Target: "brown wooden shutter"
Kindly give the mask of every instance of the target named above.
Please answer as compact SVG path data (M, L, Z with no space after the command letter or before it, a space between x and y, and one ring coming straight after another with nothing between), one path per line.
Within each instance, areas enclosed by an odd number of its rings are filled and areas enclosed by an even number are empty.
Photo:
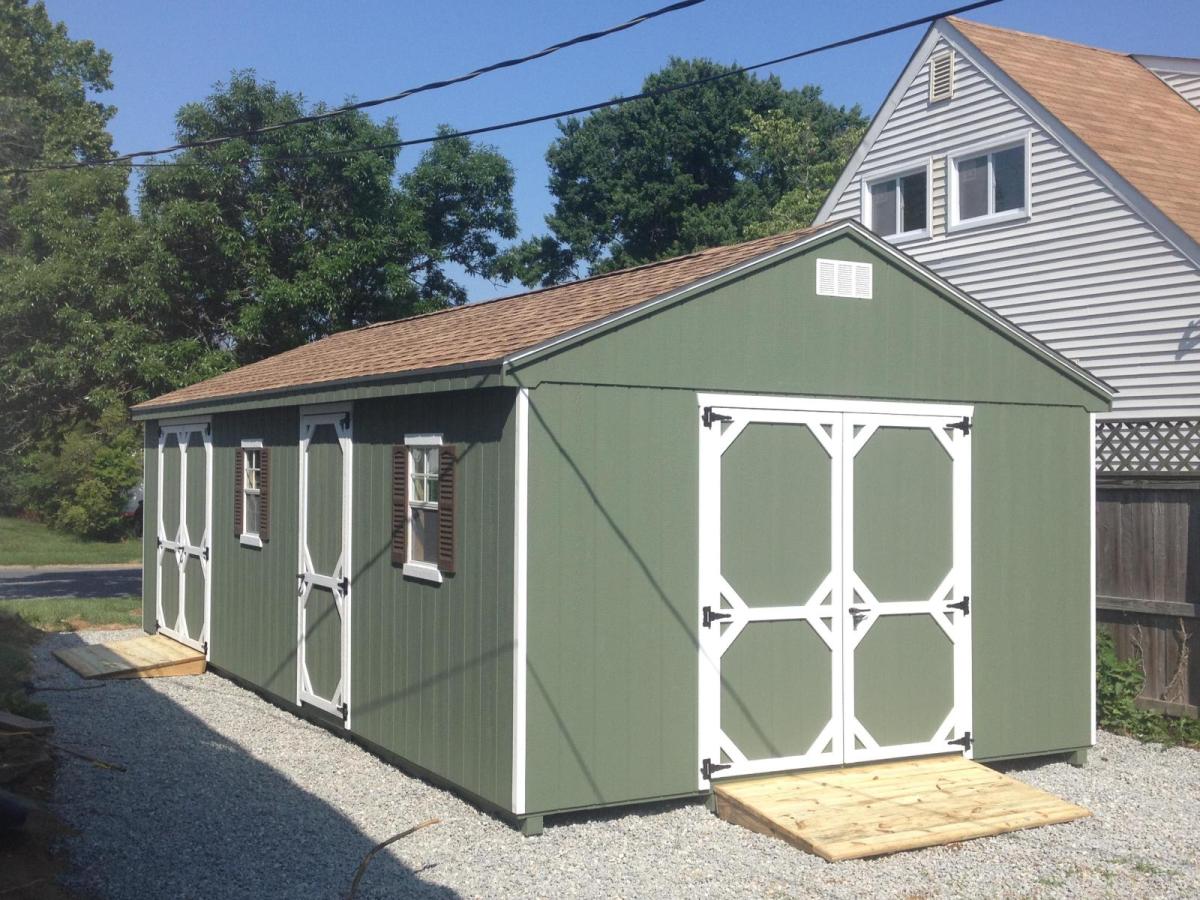
M408 448L402 444L394 444L392 450L392 529L391 558L392 564L402 566L407 561L406 548L408 510Z
M244 451L239 446L235 450L234 479L234 535L239 538L242 533L243 509Z
M438 568L442 573L451 574L455 572L456 554L456 489L457 447L453 445L444 445L439 449L438 522Z
M262 542L268 541L270 536L270 450L264 446L260 451L260 471L259 478L260 496L258 530L259 537Z

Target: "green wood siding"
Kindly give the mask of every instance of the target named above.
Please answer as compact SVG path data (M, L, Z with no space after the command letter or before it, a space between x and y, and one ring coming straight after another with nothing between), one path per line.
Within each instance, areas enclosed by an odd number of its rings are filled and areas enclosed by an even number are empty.
M501 808L511 808L514 436L509 424L516 392L497 389L361 401L353 405L352 732L381 748ZM296 696L299 407L284 407L214 415L214 520L211 649L213 664L288 703ZM403 442L405 433L438 433L459 446L458 491L458 571L439 586L404 578L390 560L392 444ZM234 460L242 439L260 438L271 451L271 537L261 549L241 546L233 530ZM313 515L340 527L340 481L340 466L329 453L324 467L316 466L313 499L321 511ZM330 691L337 677L335 653L325 653L312 660L314 688ZM157 424L147 425L147 522L152 522ZM337 634L333 613L314 625L314 644L328 649ZM154 578L145 578L146 628L154 628ZM152 573L154 536L147 528L146 552Z
M848 237L609 331L606 335L530 361L512 377L530 389L527 808L532 814L694 792L697 778L697 390L973 404L973 645L975 752L979 758L1044 753L1090 743L1088 411L1104 408L1093 393ZM868 301L815 296L816 256L875 262L875 299ZM908 739L898 720L868 704L865 712L895 739ZM772 683L778 673L750 671L753 660L741 659L735 677ZM885 506L919 502L897 484L893 495L872 498ZM928 573L900 567L890 574L903 582L928 580ZM765 552L759 536L747 528L745 558ZM770 694L760 715L778 715L786 698ZM889 667L886 655L864 657L864 669ZM922 671L917 689L937 692L934 676ZM942 641L938 634L899 635L916 642Z

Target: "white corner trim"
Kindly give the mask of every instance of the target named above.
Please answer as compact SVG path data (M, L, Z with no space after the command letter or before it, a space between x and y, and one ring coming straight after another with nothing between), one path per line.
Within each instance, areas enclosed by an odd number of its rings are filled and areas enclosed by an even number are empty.
M526 812L527 651L527 574L528 552L528 426L529 388L520 388L517 394L514 412L515 446L514 497L514 573L513 596L514 603L513 678L512 811L519 815Z
M1088 468L1090 533L1089 542L1089 640L1088 654L1090 661L1090 744L1095 746L1097 729L1096 632L1096 581L1097 547L1095 438L1097 418L1096 414L1089 414L1089 437L1086 458Z
M442 434L406 434L404 440L405 446L443 446L443 438Z
M259 535L255 533L253 534L243 532L239 537L239 544L242 546L257 548L262 548L263 544Z
M443 578L441 572L435 564L410 561L403 564L402 573L404 576L439 584L443 583Z

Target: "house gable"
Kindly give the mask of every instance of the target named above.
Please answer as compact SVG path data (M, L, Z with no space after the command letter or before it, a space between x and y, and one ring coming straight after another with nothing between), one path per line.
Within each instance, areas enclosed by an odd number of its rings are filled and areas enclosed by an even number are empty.
M925 37L819 215L818 222L863 218L863 185L879 177L925 164L930 172L931 235L898 244L907 254L1119 389L1113 415L1200 415L1200 350L1193 338L1200 311L1200 255L1188 257L1186 234L1176 244L1158 227L1166 218L1126 185L1099 173L1104 163L1040 108L947 23L939 23ZM1020 220L957 231L947 230L947 160L957 151L1006 141L1026 135L1031 154L1031 215ZM945 48L956 51L955 96L948 103L929 103L927 58Z

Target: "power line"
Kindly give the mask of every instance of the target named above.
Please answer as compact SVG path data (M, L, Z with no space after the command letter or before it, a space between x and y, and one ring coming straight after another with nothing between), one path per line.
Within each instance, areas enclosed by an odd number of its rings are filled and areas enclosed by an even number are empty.
M155 156L185 150L212 147L231 141L268 133L295 126L312 123L401 100L417 94L432 91L468 81L492 72L521 65L553 54L563 49L597 40L630 29L653 19L698 5L707 0L679 0L666 6L639 15L615 26L573 37L524 56L508 59L478 68L468 73L446 79L430 82L383 97L346 104L331 110L293 118L237 133L181 143L155 150L144 150L123 154L105 160L55 164L34 168L12 170L2 173L34 172L117 164L138 158Z
M751 65L740 67L689 81L572 108L470 129L444 132L424 137L342 149L280 156L250 156L241 162L291 162L375 152L429 144L461 137L471 137L582 114L641 100L657 97L835 49L867 41L922 25L930 24L939 19L997 4L1004 0L978 0L972 3L945 10ZM111 159L9 171L2 174L13 174L17 172L38 172L69 168L83 168L117 164L128 160L128 156ZM203 166L194 160L150 163L129 163L135 168L155 168L165 166Z

